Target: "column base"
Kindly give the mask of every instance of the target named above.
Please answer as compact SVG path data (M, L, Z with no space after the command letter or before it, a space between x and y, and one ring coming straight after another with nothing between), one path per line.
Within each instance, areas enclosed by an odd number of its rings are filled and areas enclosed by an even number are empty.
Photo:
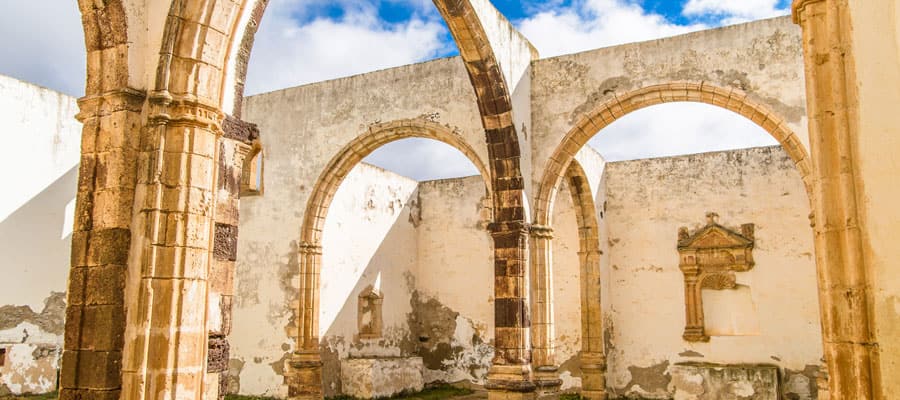
M582 353L581 358L582 382L582 389L581 394L583 398L593 400L606 400L608 396L606 388L606 380L605 376L606 366L606 358L604 354L600 353Z
M322 400L324 397L323 393L322 366L321 356L317 351L313 352L309 351L300 351L295 353L286 361L285 376L285 382L288 387L288 400Z
M536 368L534 374L534 381L536 388L536 395L537 399L547 400L558 399L561 393L561 389L562 381L559 376L558 367L556 366L542 366Z
M530 365L493 365L489 371L485 387L488 391L488 400L535 400L536 396L536 384L532 381Z

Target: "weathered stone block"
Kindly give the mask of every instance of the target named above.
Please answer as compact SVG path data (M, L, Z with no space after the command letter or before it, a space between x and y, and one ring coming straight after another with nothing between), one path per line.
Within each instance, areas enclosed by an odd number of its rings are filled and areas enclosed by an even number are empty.
M368 399L389 397L404 392L412 392L421 391L424 387L423 370L424 366L422 358L417 357L409 358L382 358L350 359L341 361L342 386L344 394L358 398Z
M731 399L754 400L777 400L779 396L779 384L778 367L769 365L722 365L698 363L683 363L671 367L669 371L672 377L669 387L669 391L674 393L675 398L686 400L727 400Z

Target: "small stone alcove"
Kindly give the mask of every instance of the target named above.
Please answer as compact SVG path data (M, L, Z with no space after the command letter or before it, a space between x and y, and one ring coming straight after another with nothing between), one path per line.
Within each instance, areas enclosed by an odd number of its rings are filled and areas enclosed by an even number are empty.
M755 241L755 228L753 224L743 224L739 233L723 226L718 223L719 216L715 213L708 213L706 226L691 234L687 227L680 228L678 234L678 250L680 258L680 268L684 275L686 322L683 337L688 342L706 342L710 339L705 322L703 295L703 290L736 290L742 287L737 282L736 272L750 271L755 264L752 254ZM748 318L755 318L755 315L748 315Z
M383 323L382 313L383 295L381 292L370 285L359 294L358 301L358 330L360 339L378 339L382 337Z

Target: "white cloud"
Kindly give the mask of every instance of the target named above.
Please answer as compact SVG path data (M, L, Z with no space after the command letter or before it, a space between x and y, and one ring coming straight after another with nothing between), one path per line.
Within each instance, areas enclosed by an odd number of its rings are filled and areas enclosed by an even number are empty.
M410 20L390 25L378 17L378 7L372 3L354 2L340 3L344 13L338 20L308 15L322 5L323 1L273 0L270 4L255 42L248 72L247 93L251 94L269 91L423 61L436 56L450 44L443 43L444 27L435 17L416 12ZM411 0L410 4L417 8L422 7L421 0Z
M77 2L72 0L13 0L3 2L4 9L0 17L0 74L6 75L53 89L74 96L83 96L86 73L86 53L84 45L84 36Z
M720 18L720 23L726 25L760 19L784 15L789 12L787 9L779 7L780 0L690 0L684 6L683 15L690 17L709 17Z
M784 11L777 8L778 0L689 0L682 13L694 23L686 25L677 24L660 15L646 11L636 0L575 0L571 6L544 9L533 16L518 22L520 29L535 45L544 57L588 50L606 46L653 39L711 28L700 21L712 21L717 25L778 15ZM589 144L610 160L621 160L669 156L777 144L765 131L745 118L726 110L704 104L676 103L656 106L630 114L600 132Z
M576 0L572 6L542 11L531 17L518 22L519 29L537 48L543 57L548 57L630 42L640 41L675 35L706 28L703 24L679 25L666 20L663 16L647 12L638 4L624 0Z
M479 175L479 171L475 166L462 152L447 144L435 140L416 138L410 138L389 143L377 149L363 161L397 173L419 181L432 180L466 176Z
M715 106L699 103L670 103L650 107L636 111L623 117L601 131L588 143L609 161L613 161L689 154L749 147L777 145L777 141L763 129L751 121L735 113Z

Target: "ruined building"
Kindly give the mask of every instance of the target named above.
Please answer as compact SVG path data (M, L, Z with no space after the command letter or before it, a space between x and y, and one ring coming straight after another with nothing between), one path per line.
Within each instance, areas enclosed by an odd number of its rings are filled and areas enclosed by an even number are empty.
M718 399L891 399L900 385L900 294L899 248L900 211L894 206L900 73L900 7L895 0L795 0L792 16L545 59L485 0L434 0L462 55L244 98L246 67L267 0L80 1L88 54L87 96L77 100L0 76L1 125L15 133L4 171L24 165L50 181L44 189L25 178L13 181L34 198L6 197L0 244L10 266L0 296L0 394L60 390L61 399L217 399L229 392L303 400L334 396L383 397L438 382L465 382L486 387L490 399L527 399L577 391L587 398ZM747 117L779 142L779 146L610 163L585 144L605 127L633 111L671 102L703 102ZM360 162L385 143L414 137L438 140L459 149L481 173L474 177L418 182Z

